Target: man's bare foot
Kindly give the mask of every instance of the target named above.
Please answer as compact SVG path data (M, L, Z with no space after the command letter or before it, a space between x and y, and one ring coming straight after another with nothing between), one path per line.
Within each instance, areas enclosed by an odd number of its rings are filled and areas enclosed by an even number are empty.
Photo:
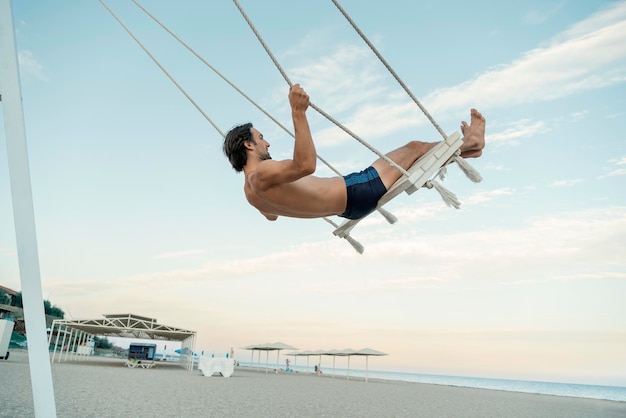
M462 121L461 126L461 130L463 134L463 144L461 147L461 157L466 158L477 158L482 155L482 151L485 145L485 129L486 121L482 114L472 107L471 112L471 123L468 125L466 121Z

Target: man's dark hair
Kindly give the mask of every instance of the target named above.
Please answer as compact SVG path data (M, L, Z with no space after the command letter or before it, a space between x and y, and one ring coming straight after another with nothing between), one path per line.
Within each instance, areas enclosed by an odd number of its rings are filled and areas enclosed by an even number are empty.
M245 123L231 129L225 136L223 147L224 154L226 155L234 169L238 172L242 171L247 162L247 152L244 146L244 142L249 141L254 142L251 131L252 123Z

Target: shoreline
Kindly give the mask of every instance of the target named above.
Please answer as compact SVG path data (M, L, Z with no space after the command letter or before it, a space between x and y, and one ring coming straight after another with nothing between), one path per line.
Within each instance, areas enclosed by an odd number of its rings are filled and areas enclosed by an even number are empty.
M303 373L279 373L259 371L246 367L237 367L230 379L219 376L205 377L197 370L191 372L173 363L159 362L151 369L131 369L123 366L123 359L91 357L85 360L51 364L57 413L58 417L154 417L192 417L215 416L244 417L335 417L498 417L577 418L600 417L609 418L626 416L626 402L528 393L380 379L370 377L368 383L358 377L347 380L338 376ZM0 363L0 417L29 417L34 415L27 351L13 350L9 359Z
M626 387L570 382L560 382L524 380L503 378L426 374L415 372L402 372L379 370L369 370L369 380L373 379L392 382L397 381L455 387L491 390L569 397L576 398L606 400L620 402L626 402ZM350 380L365 380L365 371L358 369L350 369ZM333 378L345 379L347 369L337 368ZM257 369L257 365L242 361L242 367ZM304 374L315 374L304 370L298 370L294 368L294 372ZM326 374L333 377L333 373L327 368ZM567 392L576 392L575 388L583 391L576 394ZM270 367L270 373L274 373L276 368ZM599 394L603 390L610 394ZM597 396L592 393L595 389ZM285 371L282 367L278 371ZM620 393L611 393L616 390Z

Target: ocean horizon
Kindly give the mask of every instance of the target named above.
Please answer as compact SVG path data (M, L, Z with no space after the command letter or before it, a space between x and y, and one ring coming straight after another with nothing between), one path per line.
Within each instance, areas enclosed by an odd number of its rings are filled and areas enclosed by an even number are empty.
M462 387L550 395L626 402L626 387L554 382L518 380L512 379L492 378L427 374L405 372L374 370L369 369L367 373L367 379L373 379L398 381ZM366 379L366 370L362 369L352 369L323 367L322 370L325 374L339 378L351 378ZM275 370L276 364L240 361L239 365L243 367ZM308 366L293 364L289 367L295 372L314 374L314 365ZM284 363L278 367L284 371Z

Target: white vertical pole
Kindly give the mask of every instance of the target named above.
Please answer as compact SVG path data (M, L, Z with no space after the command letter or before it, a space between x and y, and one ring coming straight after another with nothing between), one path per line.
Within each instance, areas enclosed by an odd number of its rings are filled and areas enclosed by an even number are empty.
M56 335L54 346L52 358L52 362L53 364L56 356L56 355L58 344L58 342L62 327L61 324L57 324L57 337Z
M18 256L25 320L28 338L28 348L35 417L56 417L56 411L50 361L46 336L46 329L37 245L25 128L14 30L11 4L10 0L0 0L0 93L2 97L9 169Z
M70 328L70 332L67 345L67 349L65 353L65 356L63 361L67 361L74 336L74 329L72 328Z

